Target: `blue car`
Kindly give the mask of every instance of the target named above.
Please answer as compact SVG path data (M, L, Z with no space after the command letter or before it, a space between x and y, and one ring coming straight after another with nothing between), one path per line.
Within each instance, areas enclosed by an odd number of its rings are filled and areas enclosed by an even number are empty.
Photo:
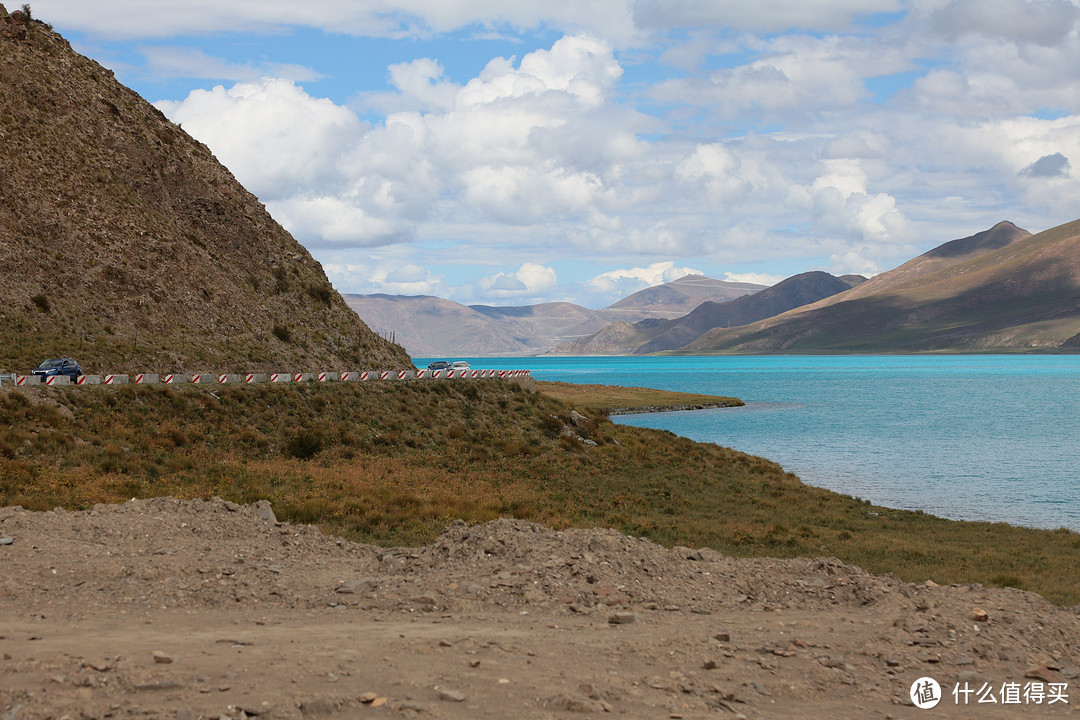
M45 360L30 374L44 378L61 375L72 377L76 377L83 374L80 366L78 362L69 358L58 358Z

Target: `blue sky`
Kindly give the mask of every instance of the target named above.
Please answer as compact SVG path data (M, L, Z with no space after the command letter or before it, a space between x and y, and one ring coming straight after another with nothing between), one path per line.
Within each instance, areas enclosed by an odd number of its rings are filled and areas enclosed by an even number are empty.
M979 232L1006 218L1034 232L1077 218L1080 156L1080 8L1071 0L767 0L747 4L704 0L607 0L562 4L532 0L327 0L300 5L275 1L38 0L33 15L54 25L81 52L99 61L211 149L319 261L339 291L350 293L432 294L471 304L523 304L564 299L599 308L635 290L697 271L714 277L770 283L805 270L871 274L886 270L942 242Z

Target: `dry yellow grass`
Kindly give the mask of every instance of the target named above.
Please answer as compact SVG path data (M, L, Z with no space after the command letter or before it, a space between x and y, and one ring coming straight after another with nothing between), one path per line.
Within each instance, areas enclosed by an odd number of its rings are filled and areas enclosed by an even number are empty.
M571 406L611 413L622 411L661 409L684 409L690 407L736 407L744 404L740 399L731 397L678 392L639 387L578 384L548 381L537 381L538 391Z
M1015 586L1037 591L1060 604L1080 602L1080 535L1066 530L1044 531L997 524L950 521L915 512L893 510L806 485L771 461L659 431L616 425L599 416L567 437L570 407L540 393L496 381L304 385L214 388L217 397L198 387L51 388L0 393L0 502L38 509L91 507L94 503L160 495L190 498L218 495L239 502L269 499L281 519L310 523L357 540L389 545L427 543L455 517L474 523L505 515L557 526L605 526L662 543L714 548L737 556L835 556L875 572L892 572L909 581L966 582Z

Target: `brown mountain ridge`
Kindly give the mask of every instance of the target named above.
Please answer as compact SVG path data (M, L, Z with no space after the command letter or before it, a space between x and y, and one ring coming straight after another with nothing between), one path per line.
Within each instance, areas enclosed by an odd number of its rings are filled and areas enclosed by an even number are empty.
M66 41L46 25L0 8L0 368L25 372L46 356L75 356L88 371L333 370L411 365L403 349L379 339L348 307L328 281L321 267L209 151L134 92L115 80L111 71L74 52Z
M1080 331L1080 220L1033 235L1006 221L984 232L944 244L853 289L781 315L737 328L712 330L683 349L686 353L735 352L1018 352L1071 350Z

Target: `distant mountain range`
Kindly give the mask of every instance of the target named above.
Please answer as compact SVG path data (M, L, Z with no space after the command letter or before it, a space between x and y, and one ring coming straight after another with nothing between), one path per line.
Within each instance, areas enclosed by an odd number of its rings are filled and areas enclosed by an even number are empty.
M696 275L644 290L599 311L567 303L552 303L522 307L465 306L430 297L346 296L346 300L373 328L396 330L395 339L416 355L640 354L662 352L690 354L737 353L908 352L1080 352L1080 220L1034 235L1007 221L969 237L950 241L870 280L857 276L835 277L823 272L806 272L769 287L729 284Z
M558 346L553 352L557 354L576 355L610 354L641 354L680 349L713 328L737 326L774 316L786 311L845 291L867 280L861 276L847 276L839 278L824 272L816 271L798 275L755 293L724 302L706 301L684 316L668 320L651 318L632 323L617 323L606 327L592 336Z
M639 291L604 309L591 309L571 303L557 302L523 306L496 307L481 305L468 306L431 296L344 295L346 302L377 332L403 346L412 356L519 356L543 354L561 344L589 336L614 322L634 322L648 318L673 319L688 313L706 301L725 301L763 290L764 285L721 281L698 275L688 275L675 281Z
M731 328L714 328L679 350L686 353L861 352L924 352L928 351L997 352L1080 350L1080 220L1033 235L1009 222L1001 222L989 230L945 244L848 291L758 322Z

